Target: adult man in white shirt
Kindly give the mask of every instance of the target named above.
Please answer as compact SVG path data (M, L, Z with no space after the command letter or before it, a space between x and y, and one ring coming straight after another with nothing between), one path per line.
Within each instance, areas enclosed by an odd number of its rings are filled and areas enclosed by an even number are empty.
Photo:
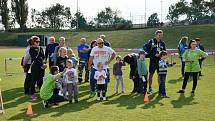
M103 64L103 68L106 72L108 77L109 73L107 72L108 64L115 58L116 54L115 52L112 48L105 46L104 47L104 42L102 38L98 38L97 41L97 45L99 46L94 47L91 52L90 55L88 66L89 70L91 70L91 74L90 81L91 92L90 97L94 97L96 93L95 94L96 86L96 80L94 78L95 71L99 70L97 69L97 65L99 62ZM108 80L106 80L105 84L105 88L107 92L107 90ZM91 66L93 62L93 67L91 67Z

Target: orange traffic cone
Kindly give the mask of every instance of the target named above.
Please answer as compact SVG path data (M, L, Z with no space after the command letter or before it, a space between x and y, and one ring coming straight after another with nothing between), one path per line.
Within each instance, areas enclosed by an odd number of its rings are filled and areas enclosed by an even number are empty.
M26 114L28 116L33 116L32 104L30 103L29 103Z
M144 103L149 103L149 98L147 93L146 91L144 98Z

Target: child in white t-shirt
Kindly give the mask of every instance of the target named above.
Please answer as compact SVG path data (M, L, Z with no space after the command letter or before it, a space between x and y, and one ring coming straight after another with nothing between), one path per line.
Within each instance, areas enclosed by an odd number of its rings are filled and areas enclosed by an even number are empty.
M66 99L66 94L68 90L68 97L69 103L72 103L72 97L74 96L75 103L78 103L78 93L77 80L76 71L74 67L73 69L73 63L71 59L68 59L66 63L67 69L66 67L66 71L64 75L63 93L63 94Z
M99 62L97 65L98 71L96 71L94 77L97 81L97 100L100 100L100 92L102 92L102 96L103 100L106 100L106 96L105 85L105 79L107 78L105 70L103 70L103 64Z

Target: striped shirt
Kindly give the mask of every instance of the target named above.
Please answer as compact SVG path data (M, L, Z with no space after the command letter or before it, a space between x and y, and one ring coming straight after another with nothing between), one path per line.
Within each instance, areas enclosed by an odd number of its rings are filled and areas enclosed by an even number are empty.
M168 62L162 59L160 59L159 62L159 74L167 74L167 72Z

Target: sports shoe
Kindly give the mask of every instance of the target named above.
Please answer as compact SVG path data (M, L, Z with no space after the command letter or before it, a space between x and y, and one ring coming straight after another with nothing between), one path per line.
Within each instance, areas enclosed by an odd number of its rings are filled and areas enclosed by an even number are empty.
M37 100L37 96L36 95L32 95L31 98L33 101L36 100Z
M82 78L78 78L78 82L80 83L84 80Z
M97 94L95 92L91 92L89 97L91 98L95 96Z
M100 99L100 97L97 97L98 102Z
M184 93L186 91L182 90L180 90L176 93Z
M165 98L170 98L170 97L166 95L163 95L160 97Z
M78 100L75 100L75 103L78 103Z
M72 100L70 100L69 103L72 104Z
M191 91L191 96L195 96L195 91Z
M48 101L44 100L43 99L43 104L44 108L48 108Z
M107 100L106 97L103 97L103 100Z

